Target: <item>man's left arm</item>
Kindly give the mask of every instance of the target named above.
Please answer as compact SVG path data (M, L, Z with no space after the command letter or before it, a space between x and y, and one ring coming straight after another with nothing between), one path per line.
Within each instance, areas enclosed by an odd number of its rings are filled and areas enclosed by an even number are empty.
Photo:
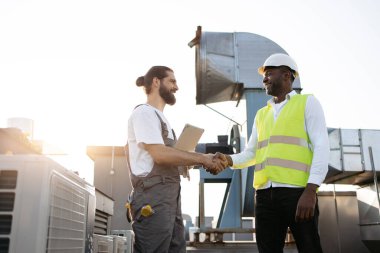
M308 183L298 203L296 215L296 220L300 221L311 219L314 215L314 211L316 203L316 193L318 188L323 182L328 171L329 149L329 145L328 134L323 110L319 101L313 96L309 96L307 102L305 110L305 127L312 145L313 156Z

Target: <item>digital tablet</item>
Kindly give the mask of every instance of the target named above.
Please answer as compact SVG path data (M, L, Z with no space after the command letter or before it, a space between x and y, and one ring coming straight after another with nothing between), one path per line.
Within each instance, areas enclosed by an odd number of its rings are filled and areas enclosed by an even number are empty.
M190 124L186 124L182 132L178 138L176 144L175 143L175 148L186 151L194 151L204 131L204 129L194 126Z

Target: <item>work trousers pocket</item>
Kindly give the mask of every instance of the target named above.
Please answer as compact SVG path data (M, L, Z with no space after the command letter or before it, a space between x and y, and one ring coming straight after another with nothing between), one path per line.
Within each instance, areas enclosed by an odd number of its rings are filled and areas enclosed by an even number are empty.
M131 210L133 221L146 225L152 226L151 228L160 230L163 229L167 229L164 223L166 222L171 224L176 214L177 210L180 187L178 183L167 183L165 184L158 184L150 188L142 190L138 190L134 191L132 198L131 206ZM153 212L149 215L142 215L142 209L149 205Z

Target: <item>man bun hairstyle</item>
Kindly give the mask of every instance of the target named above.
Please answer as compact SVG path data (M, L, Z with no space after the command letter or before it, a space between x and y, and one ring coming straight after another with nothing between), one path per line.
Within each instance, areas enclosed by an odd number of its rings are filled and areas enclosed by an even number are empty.
M173 70L168 67L164 66L152 66L144 76L141 76L136 79L136 85L139 87L144 86L146 94L149 94L151 91L151 87L153 80L154 76L155 77L161 80L162 79L168 76L167 71L173 72Z
M144 76L141 76L137 78L136 83L137 86L140 87L145 85L144 78Z

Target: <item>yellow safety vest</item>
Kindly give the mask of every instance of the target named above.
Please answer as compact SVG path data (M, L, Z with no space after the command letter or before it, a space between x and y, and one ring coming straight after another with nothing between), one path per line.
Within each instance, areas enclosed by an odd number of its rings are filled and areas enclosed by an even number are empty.
M256 161L254 177L254 188L258 188L266 183L268 179L274 182L282 183L300 186L306 186L313 157L309 138L305 129L305 108L308 95L300 95L298 94L291 97L287 103L283 108L276 121L274 123L273 107L269 104L258 111L256 117L256 123L258 138L256 150Z

